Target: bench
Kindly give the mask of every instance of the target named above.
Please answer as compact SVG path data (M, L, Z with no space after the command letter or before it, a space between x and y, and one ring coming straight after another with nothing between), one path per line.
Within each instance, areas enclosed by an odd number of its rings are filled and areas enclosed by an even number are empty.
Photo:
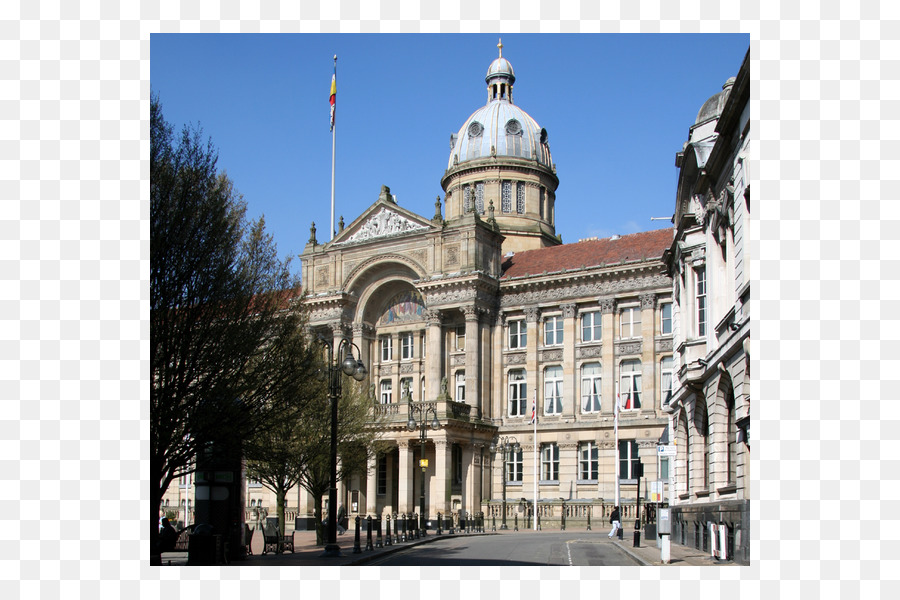
M264 532L264 543L263 554L270 552L278 553L278 535L277 531L265 529ZM289 550L294 554L294 539L293 534L282 536L282 552Z

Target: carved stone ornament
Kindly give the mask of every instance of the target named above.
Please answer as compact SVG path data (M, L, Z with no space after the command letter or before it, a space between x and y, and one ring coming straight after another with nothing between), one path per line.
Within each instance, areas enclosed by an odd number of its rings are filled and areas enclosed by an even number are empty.
M520 352L518 353L505 355L505 363L509 365L526 364L526 353Z
M632 342L630 343L621 343L616 346L616 354L618 355L641 354L641 342Z
M541 361L557 361L562 360L563 356L563 350L549 350L541 353Z
M529 323L534 323L538 322L540 315L540 309L537 307L526 307L524 310L526 317L526 321Z
M399 214L382 207L379 212L369 217L360 227L357 232L348 238L346 242L358 242L414 231L425 230L427 227L414 222Z
M574 318L576 314L576 304L562 304L561 306L563 317L568 319L570 318Z
M655 308L657 297L653 294L647 294L640 296L641 308L644 309L651 309Z
M600 357L602 349L600 346L593 346L589 347L578 348L577 351L578 358L593 358Z

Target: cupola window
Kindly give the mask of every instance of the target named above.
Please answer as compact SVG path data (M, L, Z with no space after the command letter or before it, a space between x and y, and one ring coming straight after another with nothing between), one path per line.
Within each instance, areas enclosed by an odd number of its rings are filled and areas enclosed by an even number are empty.
M477 213L483 215L485 211L484 202L484 183L479 181L476 185L475 196L475 206Z
M503 181L501 189L501 213L512 213L511 185L511 181Z
M470 137L481 137L483 133L484 129L483 125L477 121L473 121L468 128L468 133Z
M517 214L525 214L525 185L519 181L517 184Z

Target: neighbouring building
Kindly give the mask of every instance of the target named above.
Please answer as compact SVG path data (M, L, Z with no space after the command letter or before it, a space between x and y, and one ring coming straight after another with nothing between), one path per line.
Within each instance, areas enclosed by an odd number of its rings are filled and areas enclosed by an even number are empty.
M750 453L750 354L751 282L749 276L747 235L750 219L750 152L751 136L749 106L750 84L748 52L737 74L702 106L683 149L675 155L679 176L676 196L675 237L664 257L674 285L674 367L676 375L672 399L667 408L677 448L674 486L670 489L674 541L708 551L725 552L725 558L749 562L751 468Z

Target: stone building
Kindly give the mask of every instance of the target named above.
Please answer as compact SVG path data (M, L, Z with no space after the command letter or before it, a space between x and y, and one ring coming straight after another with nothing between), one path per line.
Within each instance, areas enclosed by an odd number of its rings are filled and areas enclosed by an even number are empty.
M725 550L725 558L749 562L750 434L750 372L749 351L751 303L747 242L750 214L750 182L749 161L751 137L749 107L750 84L748 52L737 74L702 106L683 149L675 155L679 174L676 200L675 237L664 258L673 280L675 367L676 377L672 399L668 407L677 448L674 485L669 492L673 511L673 541L712 552Z
M425 457L425 504L427 514L499 514L505 481L509 516L534 500L534 472L538 473L539 513L550 519L560 516L561 500L570 501L569 516L585 516L576 506L611 506L615 498L616 453L613 400L618 393L623 401L619 425L622 500L633 505L637 494L635 467L642 460L647 479L657 480L657 441L669 421L663 407L671 393L673 352L672 285L661 257L672 241L672 229L561 244L555 232L557 173L551 157L547 131L514 102L515 73L502 53L487 69L487 103L473 112L451 138L451 150L433 215L423 216L397 204L386 186L374 203L328 243L318 243L314 229L301 257L312 331L335 340L347 337L357 346L368 369L373 409L382 421L382 439L390 449L373 458L368 473L341 483L340 498L352 516L420 511L422 473L418 460ZM424 448L418 430L407 430L410 415L418 422L436 415L441 428L428 430ZM492 450L492 442L517 440L517 451ZM301 491L298 501L300 513L311 513L310 501ZM538 424L535 438L530 415L535 400Z

